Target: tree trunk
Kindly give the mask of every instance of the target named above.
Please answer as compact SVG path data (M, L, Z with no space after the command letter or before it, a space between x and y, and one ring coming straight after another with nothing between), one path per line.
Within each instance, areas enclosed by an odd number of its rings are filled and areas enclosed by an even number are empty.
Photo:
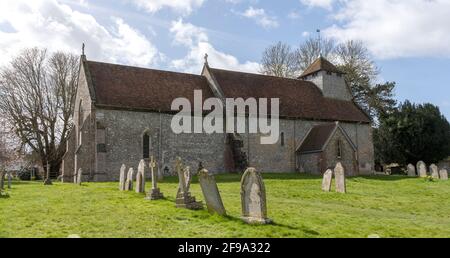
M47 175L47 163L43 161L44 177L42 178L46 179L48 177L51 179L57 179L57 178L59 175L61 164L61 162L55 161L49 161L50 171L50 175Z
M4 171L0 171L0 189L3 190L4 190L4 179L5 173Z

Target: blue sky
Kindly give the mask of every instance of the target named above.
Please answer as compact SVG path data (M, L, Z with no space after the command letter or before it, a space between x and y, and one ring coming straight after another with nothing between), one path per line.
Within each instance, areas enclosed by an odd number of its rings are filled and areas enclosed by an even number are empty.
M280 1L258 0L121 0L117 1L95 0L56 0L20 1L1 0L0 5L0 65L4 64L23 47L37 46L80 53L82 41L86 43L86 52L89 59L110 62L200 74L204 53L208 51L210 65L214 67L253 72L257 72L262 51L269 45L281 40L295 47L310 36L315 36L315 30L320 27L323 35L342 41L349 39L361 40L367 45L381 71L380 80L397 82L396 94L399 101L408 99L414 102L430 102L439 106L446 117L450 119L450 16L450 0L372 0L288 0Z

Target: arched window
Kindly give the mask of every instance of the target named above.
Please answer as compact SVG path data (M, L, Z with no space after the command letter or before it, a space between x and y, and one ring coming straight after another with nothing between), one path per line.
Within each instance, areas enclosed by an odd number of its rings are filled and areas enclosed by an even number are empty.
M337 141L337 158L340 159L342 158L342 143L340 139Z
M150 137L147 132L143 136L143 158L145 159L149 159L150 157Z
M80 100L78 112L78 144L81 145L82 143L82 128L84 120L84 112L82 104L82 100Z
M285 135L283 131L280 136L281 140L281 146L285 146Z

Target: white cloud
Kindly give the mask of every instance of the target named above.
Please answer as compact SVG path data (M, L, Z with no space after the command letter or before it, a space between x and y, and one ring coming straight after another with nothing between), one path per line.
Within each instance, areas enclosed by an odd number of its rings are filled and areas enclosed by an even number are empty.
M132 0L133 3L147 11L147 12L154 13L164 8L168 8L173 10L179 13L186 15L190 14L194 9L201 7L205 0Z
M340 7L332 16L338 23L323 31L327 35L341 41L352 39L363 41L377 58L386 59L404 57L450 57L450 1L446 0L375 0L371 1L361 0L339 0Z
M6 63L23 48L36 47L45 47L51 50L59 50L77 53L81 53L81 43L86 42L86 51L88 58L103 61L146 66L155 64L161 56L153 45L145 36L119 18L112 18L112 25L108 28L99 24L93 16L72 10L69 6L59 3L55 0L29 1L15 1L0 1L0 24L6 24L9 29L0 29L0 45L1 65Z
M172 26L170 30L174 38L174 44L183 46L188 48L188 54L183 58L174 60L170 63L175 69L186 72L198 74L200 72L204 62L204 56L206 52L209 57L208 59L211 66L217 68L250 72L257 72L259 68L259 64L255 62L250 62L240 63L238 59L230 54L224 53L214 48L214 47L209 41L208 36L203 28L197 27L180 19L180 20L172 22Z
M301 3L307 6L312 7L319 7L327 9L332 9L332 5L335 0L300 0Z
M244 12L239 14L245 17L253 20L259 25L267 29L271 28L275 28L279 26L279 24L276 18L277 17L270 16L266 13L264 9L260 8L254 8L251 6Z

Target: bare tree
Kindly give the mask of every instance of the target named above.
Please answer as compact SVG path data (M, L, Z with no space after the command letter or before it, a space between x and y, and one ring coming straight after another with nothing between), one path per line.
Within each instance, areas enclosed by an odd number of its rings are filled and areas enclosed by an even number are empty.
M71 117L73 112L79 68L79 62L77 57L73 55L59 52L49 55L45 49L34 48L25 50L10 62L9 66L3 68L0 73L0 110L8 121L14 127L14 132L20 140L22 147L27 147L38 154L44 168L49 164L52 173L58 173L65 149L65 145L71 126Z
M297 66L301 72L305 70L320 56L322 56L330 61L335 62L335 46L336 44L334 40L327 38L309 38L302 44L299 47L296 51Z
M298 70L297 65L295 54L292 50L290 46L282 42L278 42L277 44L270 46L264 51L263 56L261 62L261 68L260 72L267 75L271 75L281 77L286 77L290 78L295 77Z

